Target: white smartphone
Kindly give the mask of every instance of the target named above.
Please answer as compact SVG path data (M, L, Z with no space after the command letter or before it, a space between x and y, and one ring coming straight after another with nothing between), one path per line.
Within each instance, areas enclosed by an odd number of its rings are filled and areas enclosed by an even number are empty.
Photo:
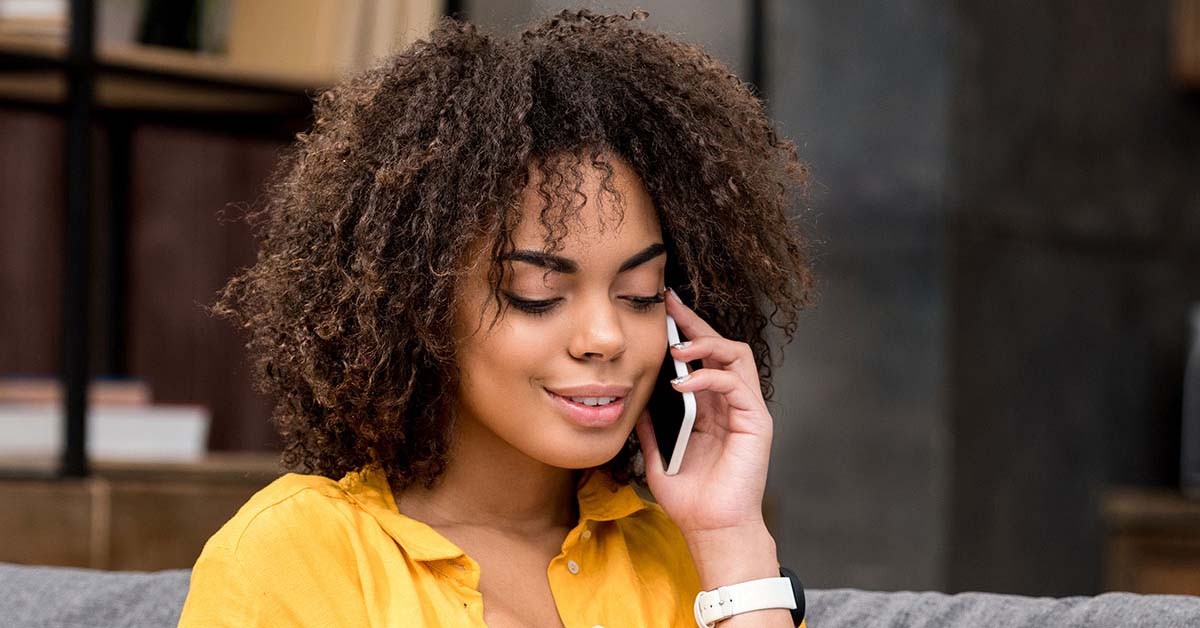
M653 393L648 404L648 409L665 473L671 475L678 474L694 422L696 413L695 393L688 391L679 391L671 385L670 380L684 375L701 367L702 361L684 362L673 357L668 346L664 349L665 353ZM668 345L687 340L680 332L674 319L668 314L666 318Z

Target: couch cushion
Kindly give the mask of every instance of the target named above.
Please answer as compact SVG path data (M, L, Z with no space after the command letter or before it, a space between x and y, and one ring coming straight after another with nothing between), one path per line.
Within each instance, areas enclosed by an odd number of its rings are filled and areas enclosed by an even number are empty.
M808 624L814 628L904 627L921 628L1000 628L1033 627L1056 628L1124 628L1133 626L1151 628L1200 628L1200 597L1181 595L1149 595L1120 592L1104 593L1096 596L1050 597L1033 597L977 592L965 592L952 595L938 592L879 592L845 588L806 592Z
M937 592L881 592L844 588L806 591L808 625L814 628L1000 628L1033 627L1056 628L1097 628L1137 626L1141 628L1188 628L1200 626L1200 597L1177 595L1143 595L1128 593L1105 593L1094 597L1082 596L1055 598L972 592L951 595ZM174 628L177 624L190 580L189 568L154 572L117 572L75 568L20 565L0 562L0 627L43 628Z
M173 628L177 625L190 580L190 568L152 572L113 572L100 570L44 566L30 566L0 562L0 626L30 628Z

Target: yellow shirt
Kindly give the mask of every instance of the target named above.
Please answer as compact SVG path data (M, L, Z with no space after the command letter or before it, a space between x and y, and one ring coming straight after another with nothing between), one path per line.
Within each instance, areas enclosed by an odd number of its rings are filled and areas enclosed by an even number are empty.
M190 589L182 610L179 627L335 626L418 627L427 626L484 627L479 564L434 529L399 512L385 477L377 465L347 473L339 482L317 475L287 473L252 496L227 523L207 541L192 570ZM617 484L607 473L588 470L578 490L580 520L563 541L561 553L548 564L547 573L555 603L566 628L695 627L692 604L700 586L697 572L682 534L658 504L642 499L630 484Z

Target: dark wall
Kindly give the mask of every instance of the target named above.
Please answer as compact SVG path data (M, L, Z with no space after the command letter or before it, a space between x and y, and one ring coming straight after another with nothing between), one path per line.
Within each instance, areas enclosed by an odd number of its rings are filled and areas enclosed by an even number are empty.
M956 14L950 177L952 227L951 268L950 383L954 436L950 588L1059 596L1100 592L1103 561L1100 497L1110 482L1174 486L1178 478L1179 431L1187 304L1200 298L1200 98L1172 89L1168 76L1168 2L1035 0L999 3L982 0L958 0Z
M943 588L951 437L945 398L945 205L949 18L945 6L932 0L871 1L865 0L769 1L767 94L770 110L813 172L812 199L802 211L824 241L817 264L822 296L819 305L806 316L777 376L780 403L771 473L786 527L779 540L782 561L801 566L806 583L818 588L853 587L875 590L937 590Z

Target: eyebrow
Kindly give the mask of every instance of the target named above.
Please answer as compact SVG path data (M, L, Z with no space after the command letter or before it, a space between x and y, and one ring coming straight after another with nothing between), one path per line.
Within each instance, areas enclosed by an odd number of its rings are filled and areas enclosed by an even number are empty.
M500 261L510 260L524 262L566 274L574 274L579 271L579 267L575 260L534 250L516 250L499 256ZM666 252L664 244L660 242L652 244L630 257L621 264L618 270L618 274L628 271Z

